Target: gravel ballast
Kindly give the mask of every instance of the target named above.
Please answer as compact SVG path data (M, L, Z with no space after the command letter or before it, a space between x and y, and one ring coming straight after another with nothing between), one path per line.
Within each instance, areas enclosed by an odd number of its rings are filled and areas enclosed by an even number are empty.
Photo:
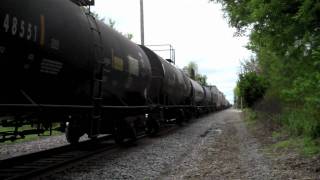
M10 144L1 144L0 147L0 160L6 159L18 156L37 152L50 149L67 145L69 145L64 134L62 135L52 136L42 137L38 140L34 141L30 141L18 143ZM84 141L89 139L85 136L84 136L80 138L80 141Z
M224 128L230 121L239 120L240 117L235 110L228 110L209 115L198 119L172 133L155 138L145 139L138 142L138 146L124 149L120 152L116 152L111 154L106 154L82 163L81 167L77 166L70 169L66 172L56 175L52 178L57 179L184 179L188 178L195 179L201 178L226 177L234 178L245 177L261 177L265 179L269 173L269 166L265 164L266 160L262 158L259 154L245 145L238 148L233 148L235 152L221 151L225 147L212 147L215 143L215 139L220 136L224 136L225 133L232 133L237 131L237 129ZM207 155L215 155L222 157L217 161ZM256 167L252 171L248 166L252 165L253 162ZM209 169L215 174L206 174ZM246 159L240 158L241 155ZM247 142L253 145L253 142ZM240 154L246 151L248 151L244 154Z
M4 144L0 146L0 160L6 159L8 158L17 156L36 152L53 148L61 146L66 145L68 144L64 135L58 135L60 136L47 137L40 139L36 141L32 141L19 143L11 144Z

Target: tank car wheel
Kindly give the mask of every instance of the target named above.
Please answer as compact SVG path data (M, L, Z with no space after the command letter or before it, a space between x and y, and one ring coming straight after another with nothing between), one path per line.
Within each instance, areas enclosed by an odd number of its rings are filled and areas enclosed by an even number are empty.
M121 145L125 144L125 139L128 139L129 142L132 142L137 140L137 133L135 128L130 126L131 125L127 125L128 127L115 128L113 133L114 139L116 143Z
M117 144L124 144L124 141L126 137L125 136L125 127L126 125L124 120L122 119L117 118L114 123L113 133L112 134L114 139Z
M156 135L159 131L160 127L159 123L155 120L151 119L152 120L147 121L147 128L146 132L147 134L152 136Z
M125 136L124 138L123 134L119 128L115 128L113 133L114 139L117 144L123 144L124 142Z
M192 118L192 111L186 111L185 118L185 122L189 122Z
M200 117L201 113L200 114L200 109L196 109L195 112L195 117L198 118Z
M69 124L70 125L67 125L65 129L65 133L67 141L71 144L76 144L78 143L81 136L80 129L76 127Z
M128 137L129 135L130 141L136 141L137 139L137 133L134 123L130 123L128 126L130 127L128 127L129 129L128 130L129 134Z
M180 109L175 113L177 113L176 122L179 126L182 126L184 121L185 121L185 114L183 110L181 109Z

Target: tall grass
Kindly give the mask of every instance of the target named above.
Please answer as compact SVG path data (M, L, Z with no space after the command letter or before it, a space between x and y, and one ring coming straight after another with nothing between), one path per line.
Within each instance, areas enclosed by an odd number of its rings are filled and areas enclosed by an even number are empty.
M307 108L300 108L302 109L294 108L289 108L291 109L286 109L284 113L282 113L280 117L280 121L284 128L286 128L291 135L299 136L303 136L307 137L314 138L320 137L320 122L316 114L311 109Z
M245 120L252 123L246 123L252 125L254 121L261 121L263 125L267 128L270 126L269 130L273 130L272 136L276 143L273 146L273 148L289 149L293 149L299 152L303 155L311 156L316 154L320 154L320 113L312 106L304 105L306 106L294 106L283 103L277 103L273 102L266 98L256 105L254 110L250 109L245 111Z

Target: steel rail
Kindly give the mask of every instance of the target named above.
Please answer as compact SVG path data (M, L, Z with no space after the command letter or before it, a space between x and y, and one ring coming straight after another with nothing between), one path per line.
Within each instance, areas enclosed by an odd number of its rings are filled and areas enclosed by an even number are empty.
M47 150L29 154L11 158L0 161L0 179L5 180L28 179L51 171L62 166L87 158L90 156L104 152L112 149L118 146L114 143L111 143L106 140L111 140L112 136L110 135L98 139L85 141L80 143L76 145L69 145L55 148ZM106 143L101 143L104 141Z

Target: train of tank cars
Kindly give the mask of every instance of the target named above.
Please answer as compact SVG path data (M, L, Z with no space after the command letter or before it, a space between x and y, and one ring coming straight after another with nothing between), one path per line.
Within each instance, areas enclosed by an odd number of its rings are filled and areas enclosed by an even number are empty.
M65 126L66 138L71 143L76 143L82 135L87 134L89 138L94 138L101 134L112 134L118 143L129 138L133 139L142 131L151 134L155 134L163 124L171 120L180 123L192 117L229 107L229 103L221 92L214 86L206 87L201 85L184 74L184 72L160 57L151 50L144 46L135 44L94 17L85 6L92 5L94 1L84 0L0 0L0 80L1 84L0 93L0 127L14 127L12 131L1 132L2 141L23 137L27 134L39 133L51 126L55 121ZM38 128L32 130L18 130L21 126L30 124Z

